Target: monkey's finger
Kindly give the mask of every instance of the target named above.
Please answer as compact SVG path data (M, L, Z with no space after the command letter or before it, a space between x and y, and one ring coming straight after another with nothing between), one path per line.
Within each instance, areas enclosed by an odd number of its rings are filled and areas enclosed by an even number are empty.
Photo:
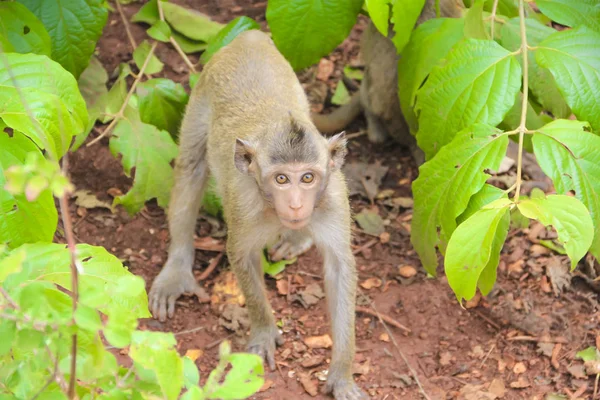
M149 306L152 315L154 319L157 319L158 317L158 312L157 314L158 308L158 304L157 299L155 294L151 292L149 298L150 296L149 304L150 302L150 308Z
M202 303L210 301L210 298L206 291L201 286L197 285L193 293L197 296L198 300Z
M174 316L175 308L175 302L178 297L177 295L169 295L167 299L168 304L167 313L169 318L171 318Z
M273 349L270 349L266 350L266 357L270 370L273 371L276 369L275 359L274 355L275 351L274 347Z
M167 300L167 295L163 295L159 297L157 311L158 317L161 322L163 322L166 320L167 306L166 304Z
M270 257L272 261L279 261L285 257L285 256L289 251L291 246L290 242L285 242L280 246L279 246L277 250Z

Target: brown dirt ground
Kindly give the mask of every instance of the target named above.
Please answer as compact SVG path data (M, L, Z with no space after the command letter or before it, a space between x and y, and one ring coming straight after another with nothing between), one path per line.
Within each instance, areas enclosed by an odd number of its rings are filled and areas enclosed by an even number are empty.
M565 260L553 256L537 243L538 237L553 236L534 227L523 231L512 230L503 251L496 290L487 298L470 302L464 310L457 302L440 268L439 279L429 279L423 271L409 240L411 208L395 212L378 201L375 205L387 223L390 241L379 241L357 254L359 282L378 277L383 285L362 292L372 300L379 311L411 329L410 335L390 327L399 349L385 335L385 329L374 316L358 313L357 318L357 382L376 399L423 399L399 351L404 353L431 399L493 399L492 392L504 399L542 399L546 393L555 392L591 400L594 380L581 375L581 362L575 360L575 352L595 344L600 333L597 295L577 277L563 293L555 295L552 288L558 278L548 279L549 264L563 265ZM275 279L266 278L266 287L278 321L282 321L285 343L278 351L279 370L266 373L267 385L253 399L311 399L297 379L299 375L309 373L314 384L324 385L318 379L327 368L330 350L309 350L302 344L305 337L327 334L329 327L324 299L306 309L293 296L312 283L321 284L321 261L312 249L284 271L282 279L291 283L289 296L279 295ZM148 289L167 257L168 233L164 212L152 201L137 216L130 216L121 208L113 214L106 210L71 207L78 241L103 246L122 259L131 270L145 279ZM178 347L182 354L191 349L204 350L197 362L204 379L215 365L219 340L232 338L235 350L243 350L247 331L242 327L236 334L219 322L224 300L215 295L212 304L200 304L196 298L180 298L175 318L164 323L150 319L139 322L143 329L178 332ZM77 188L90 190L100 199L110 201L113 188L126 192L132 180L124 175L120 162L111 155L105 139L93 147L83 147L71 157L70 174ZM395 196L410 196L410 183L418 172L406 151L395 145L373 146L362 136L350 142L350 159L371 162L379 161L390 169L380 188L393 190ZM265 26L265 1L247 0L175 1L206 13L222 23L242 14L251 16ZM109 74L122 62L131 62L131 50L119 14L113 13L98 45L98 54ZM350 37L329 57L337 67L326 82L330 89L340 77L343 64L357 61L358 45L357 40L365 24L362 18ZM180 82L187 82L186 66L171 47L160 44L157 53L166 66L162 75ZM227 279L228 264L224 261L203 283L210 291ZM218 253L197 250L196 265L198 276ZM300 75L309 92L316 86L322 97L324 92L314 80L315 67ZM413 265L420 272L410 279L400 278L397 268L403 265ZM309 369L301 366L302 359L321 355L326 361ZM212 228L206 219L200 218L197 232L199 237L210 236ZM358 248L373 240L356 228L353 246ZM139 43L145 38L145 26L132 24L132 33ZM363 199L354 196L351 200L355 213L371 205ZM541 344L534 338L543 335L553 341L564 340L562 344ZM139 9L140 4L123 6L128 18ZM360 121L350 128L349 133L364 129L364 122Z

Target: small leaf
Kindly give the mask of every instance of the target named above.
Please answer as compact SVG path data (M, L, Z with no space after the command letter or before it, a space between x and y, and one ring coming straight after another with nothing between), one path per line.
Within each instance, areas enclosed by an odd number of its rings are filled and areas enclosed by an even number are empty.
M157 0L150 0L141 7L137 13L131 17L132 22L143 22L151 25L158 21L160 18L157 4Z
M466 13L464 30L466 38L481 39L489 39L489 36L486 30L483 19L483 7L486 0L477 0Z
M276 45L295 70L305 68L318 61L337 47L348 35L356 22L357 16L363 4L363 0L350 0L342 2L335 1L327 2L320 0L269 0L267 4L266 17Z
M582 258L591 246L594 233L594 228L590 214L586 207L576 198L563 195L549 195L544 199L540 198L524 200L519 203L518 207L522 214L529 218L538 220L545 226L552 225L557 232L559 241L563 244L571 261L571 270L575 269L579 260Z
M176 31L172 31L172 35L175 40L181 48L186 54L190 54L199 52L204 51L208 48L208 43L201 41L196 41L188 38L184 36Z
M102 328L102 323L99 316L98 312L94 309L90 307L83 305L79 305L75 313L75 321L78 327L91 331L96 332Z
M360 226L363 231L368 234L374 236L378 236L385 232L385 229L382 218L375 212L367 209L363 209L359 214L355 215L355 219Z
M0 2L0 44L4 44L6 52L29 53L51 56L51 42L50 37L43 24L24 5L14 2ZM6 47L7 43L12 49Z
M398 54L402 52L404 48L409 41L411 34L425 4L425 0L392 0L392 15L391 20L394 26L394 30L395 34L392 39Z
M9 256L4 256L4 258L0 258L0 284L6 279L6 277L14 273L20 272L22 269L22 264L26 257L26 254L24 250L10 252Z
M345 76L350 79L353 79L361 82L364 77L364 72L360 69L352 67L348 65L346 65L343 70L344 76Z
M224 25L211 20L210 17L197 11L180 6L173 3L165 2L161 2L162 7L166 21L176 30L188 38L199 41L209 42L221 29Z
M141 120L145 123L153 125L159 129L168 131L173 137L177 137L181 120L188 100L188 96L182 85L165 78L156 78L140 83L137 88L137 92L139 100L139 107Z
M267 257L264 251L261 254L261 264L263 272L273 277L284 271L286 265L292 264L296 262L296 258L289 260L284 259L276 262L270 262Z
M151 45L145 40L134 50L133 54L133 58L139 70L142 67L151 50ZM145 73L150 74L155 74L161 72L163 68L164 64L157 58L155 54L152 54L148 63L145 70Z
M459 301L472 299L475 294L478 281L482 272L486 268L494 250L496 262L499 256L501 246L494 246L494 239L499 228L500 221L508 218L509 207L514 203L507 199L499 199L489 204L475 213L457 228L449 240L445 260L445 269L448 282ZM485 282L486 291L489 291L495 280L495 272L492 282ZM505 237L508 230L508 222L503 227ZM495 270L497 264L490 267Z
M73 145L70 151L75 151L85 140L94 126L96 121L106 109L108 91L106 85L108 81L108 74L97 57L92 57L88 66L81 74L78 81L78 86L87 106L89 117L89 121L83 133L77 136Z
M389 33L389 24L390 4L391 0L365 0L366 8L373 23L377 29L383 36L387 37Z
M218 50L230 43L231 41L241 33L248 30L256 29L260 29L260 25L252 19L246 16L242 16L234 19L218 32L210 41L206 50L202 55L200 59L201 63L206 64Z
M536 5L540 10L544 14L554 21L558 22L559 24L574 27L585 25L599 33L600 33L600 7L597 0L536 0Z
M576 357L584 361L595 361L600 360L600 355L598 351L595 346L591 346L587 348L576 353Z
M479 192L476 193L470 198L467 206L463 213L456 218L456 222L460 225L475 213L490 203L501 198L507 198L507 194L502 189L486 183Z
M202 202L202 207L205 212L215 217L222 215L223 210L222 205L222 201L216 191L216 181L213 176L210 176L205 190L204 195Z
M207 398L212 399L234 400L246 398L257 392L261 388L264 383L264 370L261 358L255 354L241 353L230 354L225 358L231 365L231 369L225 377L224 381L213 391L209 393Z
M16 322L6 319L2 319L0 322L0 356L3 356L9 352L12 347L13 341L16 336Z
M198 369L194 361L187 357L183 357L183 365L184 383L187 389L196 386L199 384L200 377Z
M169 42L171 35L171 30L169 26L165 21L159 20L150 27L147 31L148 35L152 38L158 41L165 42Z
M350 95L345 85L342 80L339 80L334 93L331 100L331 103L337 105L342 105L348 103L350 100Z

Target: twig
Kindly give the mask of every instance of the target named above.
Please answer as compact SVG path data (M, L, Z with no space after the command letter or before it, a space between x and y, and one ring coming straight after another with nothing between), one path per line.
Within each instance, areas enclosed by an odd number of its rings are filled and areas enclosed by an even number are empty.
M175 333L174 332L174 336L178 336L186 334L192 333L205 329L204 325L200 327L198 327Z
M521 51L523 58L523 92L520 123L518 128L519 134L519 142L517 164L516 189L515 190L514 202L517 203L519 199L522 181L523 147L524 135L526 131L526 122L528 99L528 51L523 0L519 0L519 17L520 21Z
M513 336L515 337L506 338L507 341L519 341L530 342L551 343L555 343L568 344L568 341L564 338L561 337L557 338L542 337L524 336Z
M485 363L489 357L492 351L495 349L496 345L495 342L491 347L487 354L485 356L480 364L480 367L478 368L482 369Z
M12 298L6 290L2 287L0 287L0 292L7 301L12 308L16 310L19 310L20 308L18 305Z
M44 385L30 400L34 400L38 398L40 394L44 392L48 387L48 386L57 380L58 362L58 356L55 360L52 375L47 381Z
M359 312L376 317L377 317L383 320L389 324L406 332L407 333L411 333L412 331L408 328L403 325L392 318L386 315L379 314L377 311L374 311L367 308L366 307L356 306L356 311Z
M189 70L193 73L197 72L194 66L189 59L185 53L181 48L178 43L173 36L170 36L169 40L184 62L187 66ZM161 21L165 21L164 12L162 8L162 5L160 1L158 1L157 4L158 5L159 17Z
M570 399L575 400L579 398L587 390L588 386L587 382L586 384L585 382L581 387L570 396Z
M499 1L498 0L494 0L494 1L491 13L491 39L494 40L495 21L497 10L498 3Z
M288 385L287 379L285 379L285 377L281 369L280 363L278 362L276 362L276 367L287 389Z
M207 278L214 270L218 265L222 258L224 254L225 253L219 253L217 256L212 259L207 268L200 276L197 281L201 281Z
M474 313L497 330L499 331L502 330L501 326L496 323L484 315L480 312L476 310L473 310Z
M134 81L118 113L114 115L114 118L105 130L96 138L86 145L86 147L89 147L101 140L104 137L109 134L114 127L124 116L124 112L129 102L129 101L141 79L152 57L157 46L157 42L154 42L140 70L138 75Z
M296 272L297 274L302 275L308 276L317 279L323 279L322 276L315 274L310 273L305 271L300 270Z
M422 395L426 400L432 400L425 391L418 377L417 373L411 365L408 360L404 354L401 350L393 334L387 325L386 321L376 308L374 302L367 297L361 293L361 294L370 304L373 309L374 314L369 310L368 314L376 316L380 321L391 339L394 346L408 368L417 384ZM365 309L362 307L355 307L360 311L359 309Z
M345 136L347 140L348 140L365 135L366 133L367 135L367 130L362 130L360 131L346 135Z
M353 255L356 255L361 252L368 249L379 242L381 240L377 239L373 239L371 240L365 244L353 250Z
M68 206L68 199L69 193L65 192L60 198L59 201L64 230L70 257L71 281L71 289L73 321L75 317L79 295L78 280L78 272L76 264L76 247L75 240L73 236L73 228L70 214ZM70 374L68 392L68 397L73 400L76 396L75 390L76 372L77 346L77 334L73 333L72 337L71 356ZM63 175L67 177L68 165L68 152L63 156L62 165Z
M598 387L600 378L600 374L596 374L595 382L594 385L594 389L592 399L593 400L596 398L598 391Z
M129 23L124 13L121 5L119 1L120 0L115 0L116 7L120 15L121 19L123 23L129 40L132 47L132 51L133 51L137 48L137 44L131 32L130 28Z

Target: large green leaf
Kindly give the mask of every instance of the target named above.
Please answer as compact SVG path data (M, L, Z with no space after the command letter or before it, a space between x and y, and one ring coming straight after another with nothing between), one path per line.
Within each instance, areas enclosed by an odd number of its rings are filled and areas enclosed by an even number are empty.
M150 59L146 66L145 73L150 74L155 74L161 72L163 68L164 64L160 60L155 54L150 54L151 46L145 39L133 52L133 58L136 65L140 71L146 59L150 55Z
M390 6L391 0L365 0L365 5L369 15L373 23L379 32L383 35L387 37L389 33L389 22Z
M578 199L583 202L590 212L595 226L595 236L590 250L598 259L600 256L600 137L584 130L586 124L578 121L562 120L556 120L541 128L533 136L533 144L536 157L544 173L552 179L557 192L563 194L573 191Z
M576 27L584 25L589 27L600 33L600 3L596 0L536 0L536 4L542 13L558 23L571 27Z
M106 251L103 247L80 244L77 248L77 262L79 273L79 290L81 303L104 312L119 310L137 318L145 318L151 316L148 310L148 302L142 278L134 276L123 266L119 259ZM5 287L9 289L17 287L26 281L45 281L54 283L68 290L71 288L70 254L65 244L41 243L25 244L14 250L14 252L24 250L27 255L22 266L22 271L9 276L5 281ZM133 280L139 281L138 290L121 290L121 282Z
M227 355L227 361L231 364L231 368L228 372L223 382L219 384L217 388L209 394L208 398L213 399L234 400L247 398L258 391L264 383L264 369L261 357L255 354L241 353Z
M4 46L4 52L33 53L50 56L51 52L51 44L50 37L43 24L24 6L18 3L10 2L0 2L0 46Z
M78 78L82 71L86 68L93 53L97 42L107 21L108 12L104 5L102 0L17 0L24 5L41 20L50 35L52 43L52 58L59 63L68 71Z
M446 63L440 67L435 67L423 87L417 94L416 111L420 111L417 138L419 147L424 150L428 159L453 139L457 132L475 123L483 123L493 126L498 125L513 105L518 91L521 85L521 68L515 56L494 41L469 39L460 43L449 53Z
M260 25L252 19L246 16L242 16L234 19L218 32L216 36L210 40L208 47L202 55L200 59L200 63L207 63L214 54L220 49L228 44L241 33L248 30L256 29L260 29Z
M412 189L415 203L411 235L411 241L419 255L425 269L432 275L436 273L437 261L436 246L439 240L437 227L441 227L440 233L444 241L448 239L456 227L456 219L466 208L472 195L480 191L489 176L484 170L497 170L505 154L508 143L508 135L499 135L499 131L490 126L477 124L458 133L452 142L446 146L433 158L421 166L418 179L414 181Z
M328 54L347 37L355 23L358 14L363 4L363 0L332 1L312 0L269 0L267 6L266 17L275 43L277 47L296 70L307 67L316 62L323 56Z
M579 119L589 121L594 131L600 131L600 84L600 34L586 27L582 27L555 33L539 44L536 54L536 60L542 66L549 69L555 79L560 91L573 112Z
M73 134L79 133L88 124L88 115L85 102L78 89L77 81L57 63L44 56L29 54L2 54L0 58L0 89L4 86L22 88L31 88L54 95L61 99L71 116L77 123L78 131Z
M106 85L108 81L108 75L101 63L96 57L93 56L88 66L79 77L78 84L82 95L85 100L89 116L89 121L83 133L77 136L71 150L76 150L85 140L94 126L97 119L100 118L105 111L108 99L108 91Z
M571 269L575 268L578 262L586 253L591 246L594 233L593 223L588 210L578 199L564 195L550 195L544 198L533 198L520 201L518 205L519 210L525 217L539 220L543 225L547 226L552 225L555 229L558 235L558 239L562 242L568 255L571 260Z
M156 198L159 205L164 207L168 204L171 187L173 183L173 171L170 163L176 157L178 149L168 132L157 129L155 126L143 123L140 119L138 111L129 107L126 111L126 118L118 122L115 128L110 141L110 149L113 155L121 154L125 172L129 175L135 166L135 176L133 186L127 194L115 198L115 204L122 204L129 213L135 213L142 208L146 200Z
M210 19L210 17L197 11L179 6L173 3L165 2L161 3L163 9L166 21L170 24L172 28L187 37L194 40L208 42L219 32L223 25Z
M140 83L137 88L137 92L139 100L140 117L143 122L156 126L158 129L168 131L175 138L178 134L179 127L188 100L188 96L182 85L165 78L156 78Z
M529 69L529 88L540 104L558 118L565 118L569 116L571 112L567 104L559 91L553 76L548 69L540 66L536 60L533 51L529 51L528 63ZM508 49L512 51L516 51L521 47L520 26L519 18L512 18L502 26L502 35L501 44ZM545 39L556 32L555 30L542 24L534 19L526 18L526 29L528 46L537 46Z
M486 279L485 286L487 293L495 280L495 273L501 248L508 231L509 208L513 203L507 199L499 199L479 210L459 226L449 240L445 260L445 270L448 282L459 300L465 299L470 300L475 294L477 284L484 269L488 269L488 263L494 271L492 283L488 282L492 276ZM496 236L500 240L495 240ZM500 226L503 219L504 223Z
M401 53L404 48L409 41L411 34L425 4L425 0L392 0L392 15L391 19L394 26L394 36L392 39L396 47L398 53Z
M24 165L28 152L40 152L32 141L18 132L13 132L12 137L0 130L0 244L7 243L11 248L15 248L25 243L52 241L57 225L58 217L51 192L46 189L35 201L29 202L24 195L13 195L4 189L6 182L4 175L4 171L11 166L18 165Z
M417 117L413 109L417 93L423 82L432 70L448 53L453 46L464 37L464 20L451 18L437 18L425 22L415 29L408 44L404 49L398 64L398 90L402 112L409 125L411 132L415 133L418 128Z
M478 0L470 7L465 16L465 22L464 29L465 37L469 38L478 39L490 39L486 29L483 18L483 14L484 0Z

